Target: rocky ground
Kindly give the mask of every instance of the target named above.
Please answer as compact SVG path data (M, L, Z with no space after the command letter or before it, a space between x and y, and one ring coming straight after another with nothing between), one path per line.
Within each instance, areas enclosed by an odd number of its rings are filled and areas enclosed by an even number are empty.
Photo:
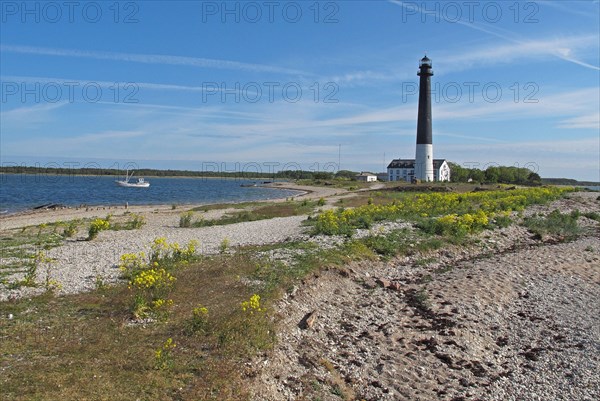
M587 233L575 241L561 243L555 238L534 239L523 227L515 226L482 234L480 241L465 247L454 247L426 254L417 254L387 262L363 262L327 271L308 280L285 297L277 307L281 318L278 346L249 368L256 377L254 389L255 400L491 400L545 401L550 400L598 400L600 395L600 245L597 222L581 217ZM527 214L559 210L600 211L597 194L577 194L550 205L531 209Z

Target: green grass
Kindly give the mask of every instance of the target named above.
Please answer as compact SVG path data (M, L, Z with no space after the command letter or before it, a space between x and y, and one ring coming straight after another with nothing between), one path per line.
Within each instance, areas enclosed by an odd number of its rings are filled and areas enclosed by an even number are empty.
M405 229L406 230L396 230L384 235L374 235L366 237L363 241L367 247L385 259L388 259L399 254L407 252L410 242L410 235L409 231Z
M437 236L433 236L417 231L413 231L406 229L392 231L384 235L371 235L361 240L365 245L368 248L378 255L384 260L400 255L412 255L416 252L427 252L441 248L446 243L450 242L449 237Z
M582 213L581 215L598 222L600 222L600 214L596 212L584 212L586 213Z
M580 215L579 212L573 212L569 214L562 214L559 210L555 210L544 216L533 216L524 219L523 224L527 229L541 239L542 238L549 235L562 237L564 239L574 239L581 233L581 229L578 224L577 221Z
M202 227L218 225L224 225L268 219L279 217L285 217L301 215L311 213L316 206L316 202L307 200L299 202L293 201L278 203L270 203L239 212L229 213L219 219L211 220L200 219L191 222L191 227Z
M360 241L350 241L340 247L324 250L311 243L294 242L255 247L240 248L236 253L203 258L199 261L172 270L177 279L169 296L175 302L167 319L156 324L130 325L132 293L125 284L106 286L88 293L58 297L46 296L0 303L0 316L15 315L13 320L2 320L0 327L0 367L4 373L1 382L4 400L104 399L125 400L142 398L156 399L248 400L249 396L246 383L247 363L258 352L263 352L274 346L276 323L269 305L293 284L310 274L328 266L340 266L352 260L376 257L373 253ZM272 250L297 251L290 266L269 262L259 255ZM176 345L163 369L155 369L157 362L154 354L170 337ZM267 308L265 312L250 314L241 310L241 304L254 294L261 294L261 307ZM200 305L207 308L208 316L200 327L192 312Z
M61 245L64 239L57 229L58 225L44 225L42 226L34 226L21 229L17 229L6 231L0 234L0 282L18 288L19 284L12 279L13 275L26 272L33 267L35 255L39 253Z
M3 400L110 399L118 400L139 399L170 399L174 398L213 400L247 400L247 391L243 383L244 363L258 351L270 348L274 340L274 330L268 316L243 314L239 305L254 293L254 289L242 284L238 278L255 270L255 261L246 255L208 258L177 272L178 279L171 295L175 304L167 322L154 324L129 326L131 294L125 285L119 285L88 293L57 298L46 296L0 304L0 316L15 315L13 320L3 320L0 329L0 366L3 370L2 386ZM170 337L177 345L173 353L173 368L165 370L155 370L154 351ZM191 333L186 330L192 317L192 310L200 303L211 312L205 333Z
M241 202L239 203L224 203L214 204L196 207L190 210L196 212L204 211L205 212L211 210L219 210L232 208L235 209L243 209L251 207L256 207L270 204L267 202Z
M299 185L312 186L335 188L350 190L351 191L364 188L369 188L373 183L367 183L346 179L302 179L295 182Z
M114 231L125 230L133 230L142 228L146 224L146 220L144 216L137 214L132 213L120 218L110 218L110 230L116 230Z
M340 266L351 260L375 257L373 253L360 242L350 241L342 247L324 250L309 242L295 242L237 249L235 253L205 257L198 261L172 270L177 279L169 296L175 303L166 319L157 323L131 325L132 291L124 284L105 286L89 293L54 297L48 294L34 298L0 303L0 316L15 315L14 319L0 321L0 368L6 373L1 380L3 400L105 399L124 400L143 398L156 399L248 400L249 396L246 383L247 363L258 352L264 352L275 344L275 322L269 305L294 283L310 274L327 266ZM273 250L296 251L290 266L267 261L260 255ZM156 369L155 353L170 337L176 345L163 369ZM241 310L241 304L254 294L260 294L265 312L250 314ZM199 330L192 311L200 305L207 308L208 316Z

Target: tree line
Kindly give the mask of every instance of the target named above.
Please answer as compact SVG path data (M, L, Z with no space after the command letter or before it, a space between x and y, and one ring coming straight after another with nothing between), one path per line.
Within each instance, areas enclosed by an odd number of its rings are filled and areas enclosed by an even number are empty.
M359 173L349 170L341 170L335 173L331 172L300 170L287 170L274 173L266 173L247 171L230 172L216 171L202 171L140 168L135 170L136 176L173 177L201 177L274 180L275 179L297 180L301 179L312 180L353 179ZM449 162L452 182L498 183L526 185L539 185L543 183L554 184L570 184L577 183L577 180L559 179L542 179L537 173L525 168L501 166L490 166L484 170L463 167L456 163ZM34 167L30 166L0 166L0 173L7 174L75 175L112 176L123 176L124 172L118 169L94 168Z
M527 185L542 185L542 179L537 173L525 168L510 166L491 166L484 170L473 168L466 168L454 163L449 163L451 174L451 182L458 182L496 183Z
M229 172L216 171L166 170L142 168L135 169L136 176L170 177L189 177L238 178L251 179L255 178L266 179L306 179L323 180L337 178L353 178L358 173L345 170L338 171L338 173L301 170L287 170L274 173L266 173L247 171ZM37 167L29 166L1 166L0 173L7 174L30 174L53 175L119 176L125 175L123 171L118 169L88 168Z

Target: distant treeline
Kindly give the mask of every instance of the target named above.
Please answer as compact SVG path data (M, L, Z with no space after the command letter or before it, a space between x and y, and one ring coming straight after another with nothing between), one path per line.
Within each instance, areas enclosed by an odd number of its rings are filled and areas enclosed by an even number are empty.
M560 185L583 186L600 186L600 182L584 181L579 181L574 179L562 178L542 178L542 183L552 185Z
M542 178L536 173L526 168L499 166L491 166L484 170L473 168L466 168L454 163L449 163L451 174L451 182L458 182L496 183L527 185L542 185Z
M263 173L248 171L231 172L215 171L168 170L139 168L135 170L136 176L175 177L217 177L253 179L251 178L270 179L331 179L336 177L349 178L354 177L357 173L346 170L342 170L336 173L307 171L303 170L291 170L281 171L274 173ZM0 173L7 174L32 174L55 175L82 175L105 176L123 176L125 171L114 169L92 168L72 168L50 167L12 166L4 166L0 168Z
M528 185L539 185L543 184L556 185L592 186L600 184L596 182L580 181L564 178L542 178L536 173L526 168L498 166L491 166L484 170L467 168L461 166L455 163L449 163L452 182L462 182L491 183L498 183ZM303 179L326 180L338 178L345 179L353 179L359 173L349 170L341 170L335 173L329 172L320 172L301 170L289 170L272 173L261 173L249 171L230 172L214 171L167 170L141 168L135 170L136 176L175 177L217 177L247 179L285 179L292 180ZM90 168L34 167L30 166L1 166L0 173L8 174L34 174L59 175L124 176L124 171L116 169Z

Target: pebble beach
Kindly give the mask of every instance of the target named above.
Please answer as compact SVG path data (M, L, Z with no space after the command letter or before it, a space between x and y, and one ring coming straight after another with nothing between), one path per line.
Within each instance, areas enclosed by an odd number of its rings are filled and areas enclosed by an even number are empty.
M382 262L359 262L325 272L308 280L280 302L281 329L275 351L255 363L257 378L255 401L305 399L340 400L339 396L319 388L313 383L330 383L349 399L369 400L532 401L594 401L600 394L600 241L597 222L583 218L580 224L588 229L587 234L571 242L537 241L521 226L513 226L480 235L478 245L450 248ZM579 193L544 206L535 206L526 211L528 215L555 210L600 211L597 193Z

